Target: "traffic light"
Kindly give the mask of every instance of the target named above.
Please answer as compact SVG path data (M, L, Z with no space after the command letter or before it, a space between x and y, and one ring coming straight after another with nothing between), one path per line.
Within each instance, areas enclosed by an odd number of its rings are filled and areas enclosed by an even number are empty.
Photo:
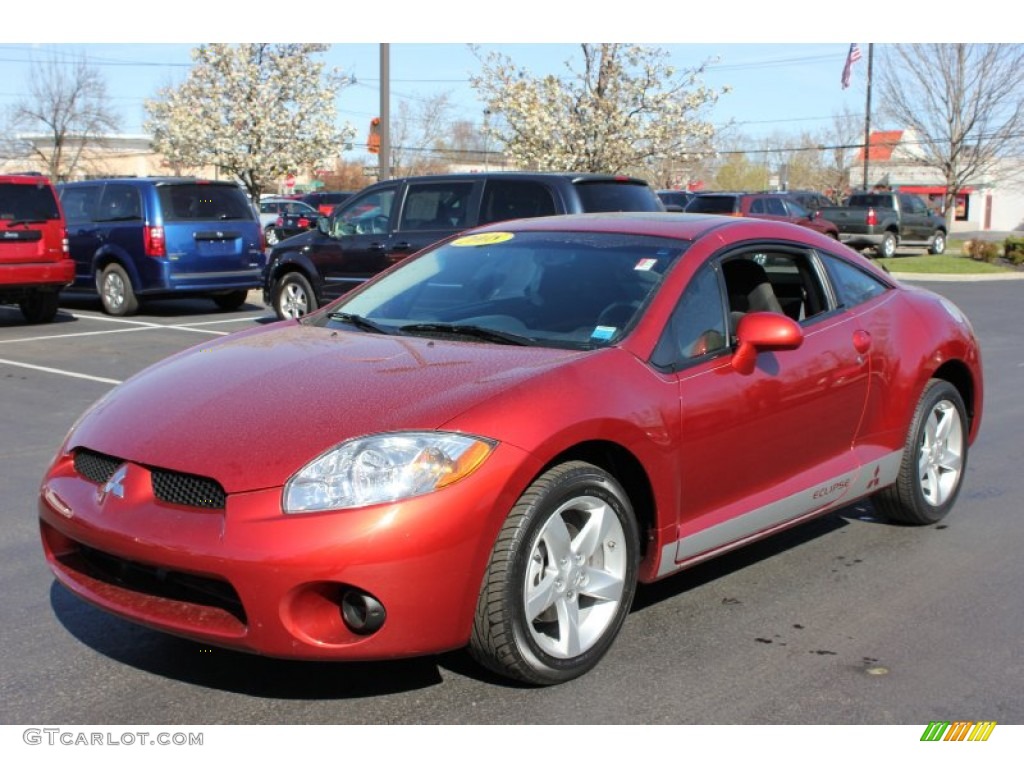
M380 150L380 117L375 117L371 119L367 144L367 151L373 154L378 154Z

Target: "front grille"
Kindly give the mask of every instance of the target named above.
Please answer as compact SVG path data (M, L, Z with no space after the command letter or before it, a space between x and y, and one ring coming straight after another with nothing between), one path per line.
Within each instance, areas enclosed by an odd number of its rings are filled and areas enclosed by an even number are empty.
M166 503L203 509L226 509L226 493L221 485L213 479L174 471L148 467L152 481L152 488L154 497ZM78 474L96 484L106 483L125 460L86 449L77 449L73 461L75 470Z
M137 563L79 544L76 557L66 554L60 558L66 566L75 567L92 578L140 594L149 595L181 603L218 609L227 613L244 625L246 621L246 615L240 597L230 584L222 580Z
M193 475L155 469L151 471L154 496L161 500L170 503L207 509L224 509L226 505L226 495L220 484L211 479Z
M107 482L122 462L118 459L91 451L80 448L74 455L74 467L77 473L94 483L101 484Z

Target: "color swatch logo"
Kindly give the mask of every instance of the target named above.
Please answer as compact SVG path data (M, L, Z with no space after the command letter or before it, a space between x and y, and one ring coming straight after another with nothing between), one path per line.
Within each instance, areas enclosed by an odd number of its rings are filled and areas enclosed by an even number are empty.
M982 721L978 722L966 721L932 721L927 726L920 740L925 741L987 741L997 723L993 721Z

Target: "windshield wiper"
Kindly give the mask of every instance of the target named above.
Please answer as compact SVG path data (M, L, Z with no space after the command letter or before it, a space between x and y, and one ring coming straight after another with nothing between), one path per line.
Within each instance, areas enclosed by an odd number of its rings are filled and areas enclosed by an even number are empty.
M388 335L394 332L390 329L385 327L360 315L344 312L336 311L328 314L329 319L338 321L348 323L362 330Z
M443 323L417 323L401 326L398 330L403 333L420 334L446 334L466 336L488 341L512 345L528 346L535 344L534 340L520 335L487 328L480 326Z

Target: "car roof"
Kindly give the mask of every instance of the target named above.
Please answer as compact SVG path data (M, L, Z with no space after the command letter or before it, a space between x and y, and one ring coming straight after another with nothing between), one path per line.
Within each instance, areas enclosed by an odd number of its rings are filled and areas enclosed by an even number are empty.
M389 180L414 182L435 181L441 182L462 180L493 179L533 180L542 179L559 179L574 182L614 181L635 183L649 186L645 180L623 174L615 174L583 172L493 171L475 172L427 175L406 177ZM376 182L380 184L388 182Z

